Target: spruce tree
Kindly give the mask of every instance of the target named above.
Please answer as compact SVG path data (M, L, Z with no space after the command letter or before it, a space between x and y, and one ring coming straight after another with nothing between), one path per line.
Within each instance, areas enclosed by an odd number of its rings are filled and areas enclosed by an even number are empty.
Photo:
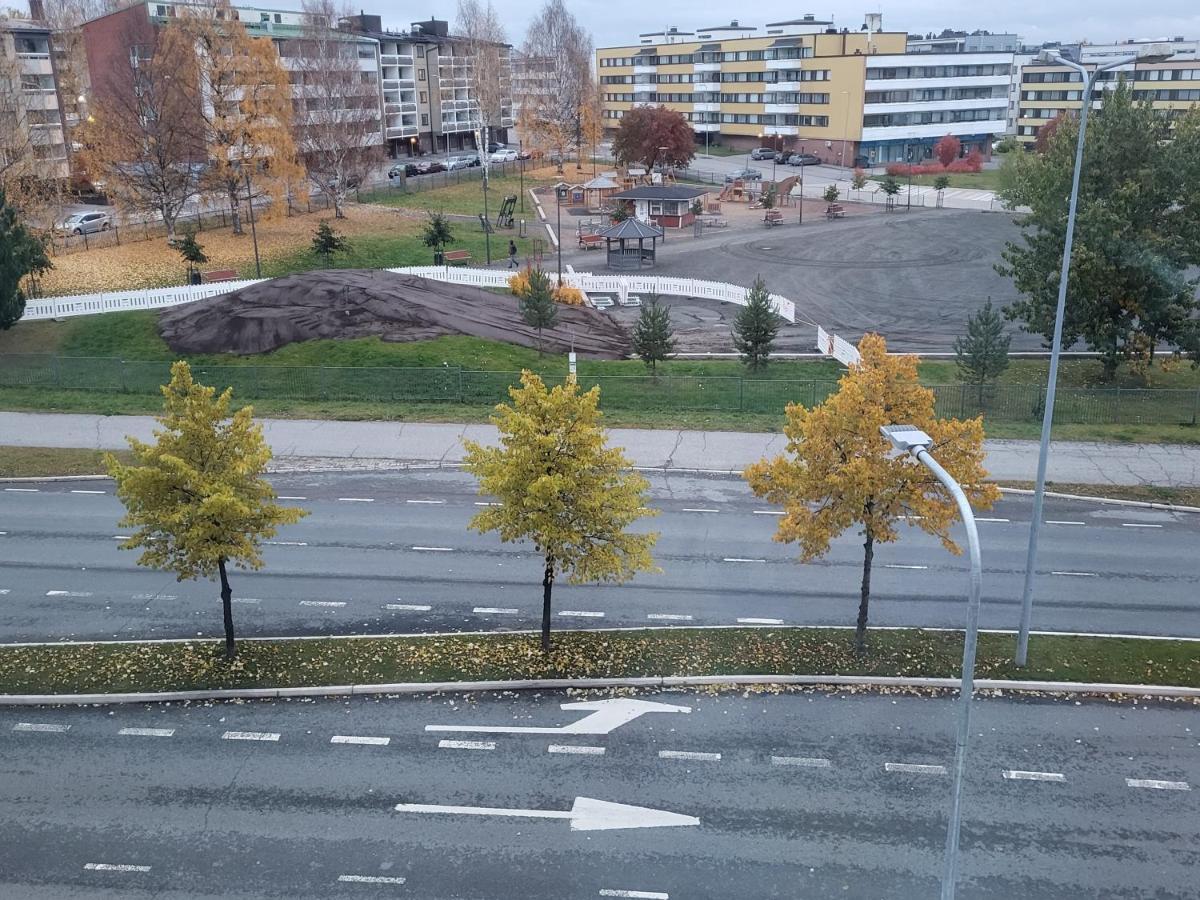
M189 283L199 283L194 277L198 266L207 263L209 259L196 239L195 232L189 228L177 243L176 248L187 265L188 279Z
M747 304L738 311L733 324L733 343L742 360L753 373L765 368L778 330L777 317L771 306L767 289L760 275L755 279L747 298Z
M671 328L669 309L658 304L658 297L653 297L647 305L642 306L632 334L632 347L634 352L650 369L652 374L656 374L656 363L667 359L674 351L676 344Z
M344 252L349 250L349 243L345 237L332 229L327 219L322 219L318 225L312 241L312 248L315 253L322 258L324 264L328 266L332 256L335 252Z
M1004 323L1000 311L993 309L990 297L982 308L967 320L967 335L956 338L954 346L958 371L963 381L978 386L978 400L982 407L985 385L999 377L1009 366L1008 352L1010 343L1010 336L1004 333Z
M25 309L26 295L20 283L27 276L35 276L51 268L52 264L46 256L44 242L31 232L17 217L17 209L8 203L4 190L0 187L0 331L8 329L20 319Z
M518 301L521 314L525 322L537 331L537 348L539 353L543 352L542 339L542 329L554 326L557 316L557 310L549 277L540 269L534 268L529 271L529 289Z

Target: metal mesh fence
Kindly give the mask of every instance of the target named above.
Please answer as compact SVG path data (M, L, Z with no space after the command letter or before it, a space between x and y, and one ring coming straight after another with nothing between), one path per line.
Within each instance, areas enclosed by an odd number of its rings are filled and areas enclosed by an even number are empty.
M192 370L199 381L223 388L232 386L236 398L360 402L448 403L487 407L507 399L509 387L519 383L519 373L464 370L457 367L323 367L195 364ZM838 385L833 381L713 376L645 375L580 375L583 388L599 385L605 409L649 411L713 411L776 414L792 401L809 407L824 400ZM0 388L18 387L154 395L169 378L170 361L145 361L29 354L0 355ZM1061 424L1197 424L1200 413L1200 389L1059 388L1056 405L1056 421ZM1044 408L1044 387L1032 385L995 385L984 388L961 384L932 385L938 416L963 418L981 414L995 422L1039 422Z

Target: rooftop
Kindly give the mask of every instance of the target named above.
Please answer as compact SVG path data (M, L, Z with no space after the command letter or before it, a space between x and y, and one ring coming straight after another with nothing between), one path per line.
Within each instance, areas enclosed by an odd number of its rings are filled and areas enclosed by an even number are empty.
M640 186L613 194L611 199L624 199L635 200L639 199L652 200L691 200L709 193L708 189L678 185L670 185L664 186L653 185L649 186Z

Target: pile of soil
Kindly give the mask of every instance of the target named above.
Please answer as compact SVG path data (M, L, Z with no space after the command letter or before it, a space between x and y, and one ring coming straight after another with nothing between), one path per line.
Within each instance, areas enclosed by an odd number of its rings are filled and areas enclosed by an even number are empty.
M475 288L377 270L347 270L314 271L275 279L224 294L167 309L159 315L158 331L174 352L186 353L214 353L259 354L299 341L377 336L386 341L404 342L430 339L445 335L464 335L537 347L537 333L521 319L517 298ZM564 353L573 346L582 355L597 358L623 358L630 350L628 331L603 313L590 308L559 305L556 326L542 332L542 344L547 351Z

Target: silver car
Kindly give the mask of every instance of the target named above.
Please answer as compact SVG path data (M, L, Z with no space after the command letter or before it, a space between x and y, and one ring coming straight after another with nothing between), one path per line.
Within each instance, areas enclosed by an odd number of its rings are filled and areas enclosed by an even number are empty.
M58 230L70 234L77 235L109 230L112 225L112 220L108 213L94 211L72 214L58 224Z

